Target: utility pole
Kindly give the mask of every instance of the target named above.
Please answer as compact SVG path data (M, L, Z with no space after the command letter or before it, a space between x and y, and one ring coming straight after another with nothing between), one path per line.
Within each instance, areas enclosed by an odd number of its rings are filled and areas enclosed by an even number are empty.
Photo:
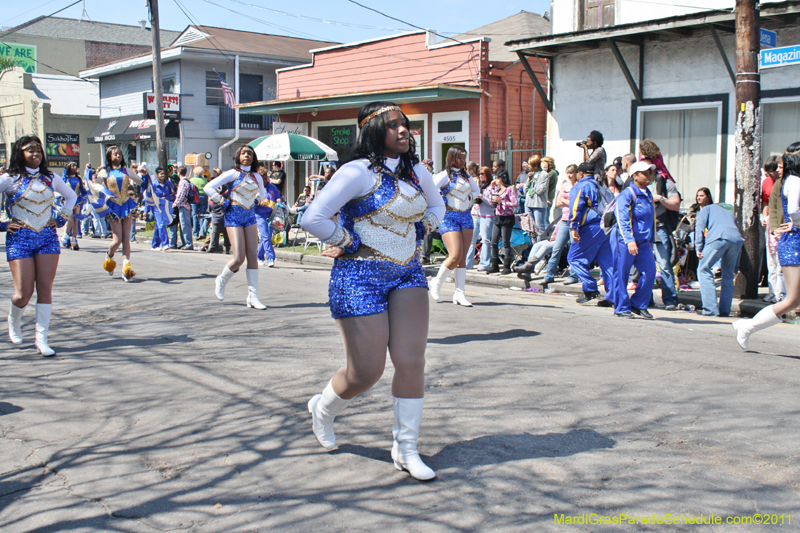
M736 53L736 112L735 145L735 189L734 210L744 241L740 262L740 270L746 281L746 285L743 297L749 299L757 299L760 267L759 243L763 230L759 220L760 194L761 142L760 77L758 70L758 57L760 46L759 13L758 0L735 0Z
M153 63L153 85L155 97L156 143L159 165L166 170L167 166L167 158L165 142L165 120L163 104L162 70L160 48L160 30L159 21L158 0L148 0L150 16L152 39Z

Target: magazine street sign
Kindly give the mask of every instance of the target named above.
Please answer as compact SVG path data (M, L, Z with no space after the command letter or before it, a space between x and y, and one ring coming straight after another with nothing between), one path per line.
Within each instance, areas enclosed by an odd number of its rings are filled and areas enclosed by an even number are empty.
M759 55L759 65L761 69L787 66L800 64L800 45L770 49L761 51Z

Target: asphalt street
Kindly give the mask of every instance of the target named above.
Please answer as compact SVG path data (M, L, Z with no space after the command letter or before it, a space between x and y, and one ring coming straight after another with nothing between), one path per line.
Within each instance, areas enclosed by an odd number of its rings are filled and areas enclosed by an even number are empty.
M482 286L467 286L473 309L451 305L452 283L444 284L443 303L432 304L426 374L426 404L419 449L439 478L421 484L391 465L391 363L376 388L358 398L336 420L338 450L326 453L312 436L306 403L344 362L341 340L327 307L328 268L278 261L277 268L260 270L261 298L271 309L261 312L245 308L246 282L242 272L229 283L225 303L213 298L213 281L227 257L196 252L152 252L143 244L134 245L135 281L127 284L101 270L105 241L83 239L81 252L63 252L56 281L50 343L59 355L44 359L33 349L34 306L25 312L22 347L0 342L0 532L260 532L675 531L800 531L800 436L798 327L785 324L753 336L747 354L737 346L729 320L653 310L656 321L616 319L609 309L576 306L573 296L543 295ZM556 524L557 516L578 517L721 516L721 525ZM774 513L784 525L729 525L726 519ZM12 293L12 280L0 245L0 285L5 303Z

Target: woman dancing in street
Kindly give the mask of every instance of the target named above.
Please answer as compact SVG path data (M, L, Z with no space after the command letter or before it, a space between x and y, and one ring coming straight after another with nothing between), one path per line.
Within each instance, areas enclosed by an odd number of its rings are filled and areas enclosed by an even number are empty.
M62 181L75 192L77 199L74 211L75 213L66 226L64 236L62 240L62 245L66 248L71 246L71 249L75 251L79 250L77 239L80 229L81 220L86 217L80 213L88 200L88 192L83 184L83 180L78 174L78 167L76 163L69 163L65 167L62 173Z
M440 188L445 199L447 211L438 228L449 254L441 266L437 275L430 281L430 294L435 301L439 302L441 286L447 276L455 271L455 290L453 298L454 304L470 307L473 305L465 298L466 262L466 255L472 241L474 227L471 212L474 199L480 192L480 188L473 177L465 170L467 153L462 146L451 146L447 152L445 169L433 178L435 185Z
M8 322L11 343L18 344L23 342L21 322L24 311L35 289L37 294L35 347L44 356L56 355L48 344L49 325L52 309L52 288L58 264L60 248L56 227L63 227L68 221L77 200L75 192L58 176L49 171L40 140L37 136L24 136L17 140L13 147L7 173L0 176L0 193L7 194L11 221L7 224L6 251L7 259L14 282L14 294L11 300ZM58 213L54 206L55 192L64 197L64 205Z
M139 186L143 180L132 170L127 168L124 157L120 149L114 145L106 149L105 160L105 165L98 170L90 185L92 192L92 205L99 216L105 217L111 230L113 237L106 254L103 267L112 277L117 264L113 257L121 244L123 259L122 279L127 282L136 275L130 264L131 251L130 244L130 236L133 212L137 207L137 202L129 197L128 192L131 180Z
M324 190L320 192L303 217L301 226L331 246L322 254L335 258L329 289L331 311L342 335L347 361L346 366L337 371L322 392L311 399L308 405L314 435L325 449L335 448L334 418L358 395L370 389L384 372L387 347L395 370L392 386L394 414L392 458L396 469L406 470L417 480L432 480L436 473L423 463L416 449L423 408L425 353L429 315L426 278L419 260L418 246L425 233L434 230L445 212L442 198L429 173L419 162L410 139L410 123L397 105L386 102L375 102L362 107L358 114L360 131L351 161L339 169ZM339 212L339 225L330 219Z
M795 142L787 148L783 156L784 178L780 192L780 196L783 213L783 224L773 231L778 238L777 251L784 278L786 296L784 300L764 308L751 319L741 319L732 324L737 333L737 341L743 350L747 350L750 336L755 332L780 323L782 315L800 306L800 142Z
M205 186L204 191L215 205L228 202L224 216L228 239L232 242L232 257L215 281L215 295L221 302L225 298L224 290L227 283L247 260L246 274L248 287L247 307L262 310L268 308L260 302L258 295L258 269L257 250L259 243L255 210L260 195L262 205L267 205L267 195L262 178L256 171L259 165L255 152L249 145L243 145L236 152L234 159L234 167L211 181ZM223 185L228 185L227 200L219 193Z

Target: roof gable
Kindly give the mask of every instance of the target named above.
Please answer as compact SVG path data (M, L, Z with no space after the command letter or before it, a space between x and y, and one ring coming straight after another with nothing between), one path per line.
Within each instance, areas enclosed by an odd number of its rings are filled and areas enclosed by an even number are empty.
M541 35L549 35L551 31L551 25L549 20L535 13L524 11L518 13L456 36L454 39L461 40L479 37L489 37L491 41L489 48L489 61L515 61L519 58L515 53L509 52L504 43L511 40L529 38Z
M8 31L21 35L73 40L150 46L152 42L152 35L150 29L143 29L139 26L55 17L39 17L39 21L35 18ZM162 29L160 33L162 42L170 42L179 36L178 32Z

